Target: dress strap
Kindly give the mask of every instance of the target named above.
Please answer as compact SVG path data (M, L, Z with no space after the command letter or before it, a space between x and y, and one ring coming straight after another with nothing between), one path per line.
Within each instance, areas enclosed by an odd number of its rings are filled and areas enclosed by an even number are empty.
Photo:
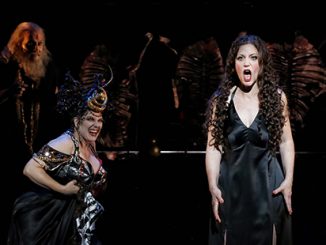
M70 130L67 130L65 133L69 135L71 138L74 144L75 149L74 152L74 157L78 156L79 154L79 142L75 137L73 134L74 133Z
M235 93L237 89L237 86L233 86L230 91L230 93L228 97L227 103L228 105L231 101L232 100L233 100Z
M234 87L233 88L233 92L231 89L231 100L233 100L235 93L237 89L237 86L236 86Z

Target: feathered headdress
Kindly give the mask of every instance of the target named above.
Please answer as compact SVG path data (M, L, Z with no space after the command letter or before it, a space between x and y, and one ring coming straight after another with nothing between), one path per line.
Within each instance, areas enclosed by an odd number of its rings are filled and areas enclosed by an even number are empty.
M102 112L106 109L108 102L108 96L106 90L103 88L106 86L112 81L113 75L111 77L108 81L104 78L102 74L96 74L93 79L93 86L85 88L78 80L74 79L70 72L67 72L65 78L63 85L59 88L58 96L57 109L59 113L64 114L68 114L71 118L76 116L81 115L87 110L91 110L95 112Z

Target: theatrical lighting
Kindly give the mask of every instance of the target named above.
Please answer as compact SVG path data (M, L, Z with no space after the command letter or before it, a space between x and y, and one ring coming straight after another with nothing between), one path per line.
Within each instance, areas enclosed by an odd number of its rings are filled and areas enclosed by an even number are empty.
M157 143L156 139L152 139L151 144L150 151L150 155L154 157L158 157L160 154L161 153L160 148Z

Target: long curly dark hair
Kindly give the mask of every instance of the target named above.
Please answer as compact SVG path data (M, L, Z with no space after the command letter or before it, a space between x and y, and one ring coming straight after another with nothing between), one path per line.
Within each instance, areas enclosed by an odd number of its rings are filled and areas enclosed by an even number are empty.
M282 133L282 128L285 122L283 114L284 105L281 99L281 94L278 86L279 84L279 79L272 67L272 58L267 48L266 44L260 37L253 35L241 35L232 44L228 54L226 62L224 82L221 83L219 87L214 93L210 99L206 114L206 120L204 125L206 130L211 129L213 138L209 144L215 146L218 150L225 148L225 140L224 129L225 121L228 116L228 100L231 90L234 86L238 86L240 82L235 69L235 60L240 46L247 44L251 44L255 46L258 51L258 57L260 68L257 80L257 84L259 89L258 97L260 110L264 119L265 124L269 133L269 147L274 154L278 149Z

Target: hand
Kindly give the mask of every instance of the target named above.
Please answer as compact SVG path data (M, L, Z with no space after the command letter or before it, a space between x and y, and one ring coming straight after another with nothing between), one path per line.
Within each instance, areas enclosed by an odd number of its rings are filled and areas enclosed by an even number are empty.
M287 209L290 215L293 213L291 200L292 194L292 181L290 181L284 180L279 187L274 190L273 191L273 195L276 195L281 192L283 194L285 201Z
M221 219L219 215L219 205L224 203L224 199L222 197L222 193L220 189L216 187L210 190L212 198L212 207L214 216L217 222L221 223Z
M63 190L62 193L66 195L78 194L77 193L79 192L80 188L77 184L77 181L75 180L73 180L69 182L63 186Z

